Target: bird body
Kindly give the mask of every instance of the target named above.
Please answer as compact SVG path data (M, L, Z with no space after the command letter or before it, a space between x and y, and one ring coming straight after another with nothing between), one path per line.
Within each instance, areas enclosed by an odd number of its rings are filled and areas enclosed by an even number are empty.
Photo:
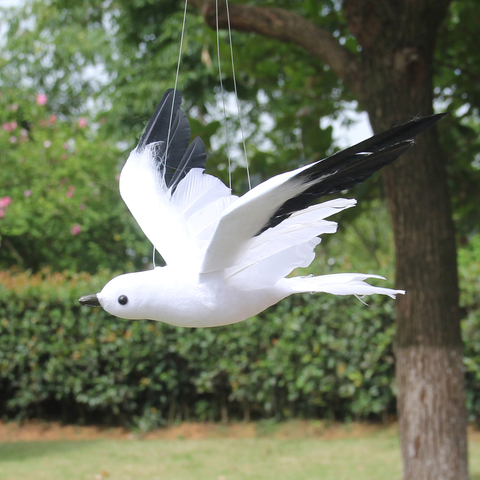
M405 291L372 286L364 280L381 276L346 273L321 276L287 277L296 267L308 267L315 257L314 248L321 242L320 235L336 232L337 223L325 219L356 204L356 200L339 198L315 205L309 205L319 197L344 190L369 178L375 171L392 162L413 144L413 137L435 123L442 115L417 119L389 130L325 159L273 177L238 198L219 179L204 173L206 154L203 142L197 137L190 145L190 127L184 112L180 110L181 96L178 91L168 89L136 146L129 157L120 176L120 194L145 234L168 264L148 271L121 275L108 282L100 293L81 297L80 304L91 306L101 306L112 315L129 319L150 319L187 327L202 327L232 324L253 316L291 294L305 292L324 292L339 295L355 295L384 294L394 298Z
M368 277L383 278L375 275L347 274L335 274L318 277L301 277L285 278L268 287L246 290L230 284L226 281L222 272L202 274L179 267L165 266L142 272L138 272L121 275L111 280L100 293L96 295L101 306L108 312L118 317L132 319L149 319L184 327L210 327L237 323L255 315L294 293L322 291L342 295L354 292L358 295L381 293L392 296L403 292L368 285L362 281ZM123 295L129 299L124 306L117 301Z
M219 272L198 275L195 271L173 266L164 266L147 271L122 275L109 282L97 297L105 310L117 316L132 319L150 319L184 327L200 327L224 325L236 323L256 314L286 297L289 293L287 286L282 284L261 289L244 291L225 282ZM127 292L128 302L124 307L118 303L118 292ZM132 291L131 285L136 285Z

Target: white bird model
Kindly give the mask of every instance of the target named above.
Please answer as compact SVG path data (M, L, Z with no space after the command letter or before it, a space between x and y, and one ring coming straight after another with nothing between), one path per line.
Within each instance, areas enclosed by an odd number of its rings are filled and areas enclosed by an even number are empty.
M321 242L319 235L336 232L337 223L324 219L356 204L356 200L340 198L309 206L317 198L347 189L369 178L375 171L392 162L412 145L414 136L432 126L443 114L414 120L377 135L330 157L269 179L238 198L217 178L204 173L206 154L204 143L197 136L190 145L190 127L186 115L180 108L182 94L171 89L165 93L138 144L129 157L120 175L120 194L144 233L168 264L148 271L121 275L108 282L100 293L81 297L81 305L100 306L111 314L124 319L149 319L186 327L207 327L231 324L245 320L294 293L307 292L323 292L339 295L354 295L383 294L394 298L405 291L372 286L363 280L382 276L351 273L286 278L296 267L308 267L315 257L314 248Z

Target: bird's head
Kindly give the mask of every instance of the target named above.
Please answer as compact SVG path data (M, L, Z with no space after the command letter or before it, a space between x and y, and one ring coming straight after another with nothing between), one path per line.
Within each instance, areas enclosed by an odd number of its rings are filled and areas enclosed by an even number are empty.
M84 296L79 299L80 303L85 306L95 307L100 306L109 313L120 318L129 319L142 319L146 317L145 306L149 292L147 284L143 280L145 272L137 272L139 273L124 274L116 277L109 281L99 293Z

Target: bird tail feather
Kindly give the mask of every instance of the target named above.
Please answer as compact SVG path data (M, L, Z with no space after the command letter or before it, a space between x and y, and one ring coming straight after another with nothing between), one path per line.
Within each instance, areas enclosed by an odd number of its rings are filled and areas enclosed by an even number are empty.
M388 288L374 286L365 282L366 279L371 278L386 279L378 275L353 273L340 273L320 276L298 277L286 278L285 281L287 281L293 293L323 292L338 295L353 295L361 297L365 295L376 294L387 295L392 298L395 298L397 294L405 294L405 290L396 290Z

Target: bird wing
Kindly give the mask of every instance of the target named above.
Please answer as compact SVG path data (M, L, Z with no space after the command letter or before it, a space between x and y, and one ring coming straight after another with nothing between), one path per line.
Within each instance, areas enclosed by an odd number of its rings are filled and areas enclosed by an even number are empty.
M228 283L243 289L251 290L275 285L279 280L292 272L295 268L308 267L315 257L314 249L321 241L320 235L336 232L338 223L324 219L347 208L355 206L357 200L339 198L322 203L293 214L275 227L267 229L260 235L254 237L248 242L248 246L238 258L233 266L226 269L225 274Z
M120 194L142 230L168 264L182 264L196 261L201 258L203 245L208 241L219 218L231 200L230 190L219 180L203 173L206 160L205 146L200 138L195 138L190 145L190 126L185 114L180 108L182 98L180 92L170 89L163 96L136 147L131 153L121 172L120 181Z
M409 122L392 128L331 156L293 171L275 176L248 192L224 211L207 246L200 271L206 273L232 268L249 256L248 249L257 243L252 240L279 225L295 213L304 209L319 197L345 190L368 179L376 171L392 162L413 145L414 137L436 123L444 114L438 114ZM270 246L264 245L264 258L269 256Z

